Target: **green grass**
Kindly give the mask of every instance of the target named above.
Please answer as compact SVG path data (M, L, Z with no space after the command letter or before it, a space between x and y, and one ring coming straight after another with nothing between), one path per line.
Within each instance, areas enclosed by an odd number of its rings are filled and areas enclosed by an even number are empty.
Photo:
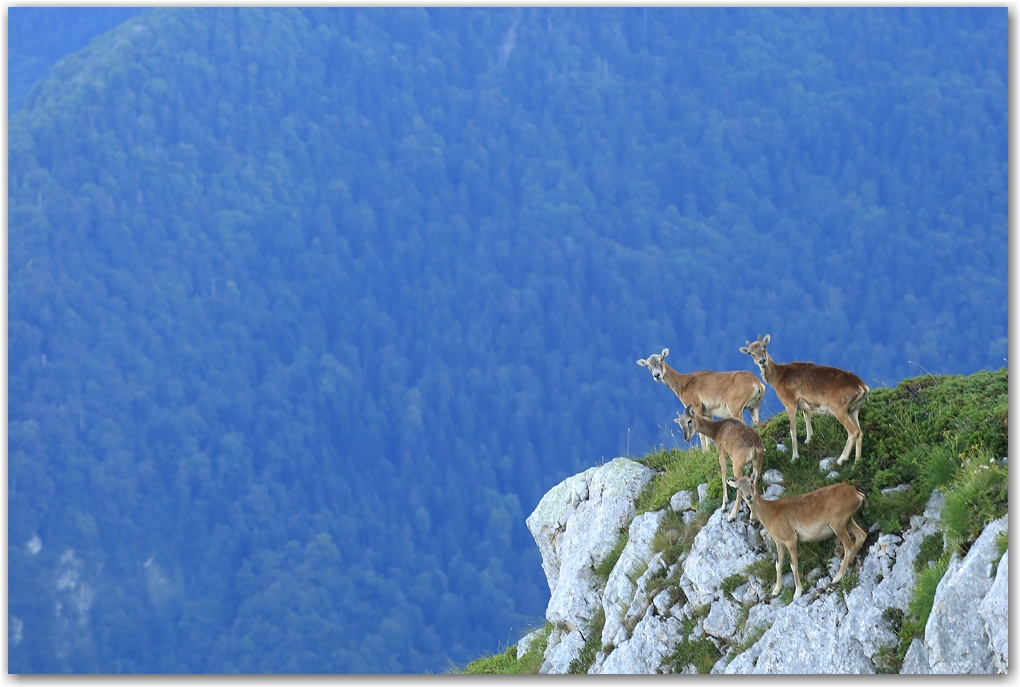
M918 573L912 595L908 605L908 612L903 617L899 632L900 640L899 647L894 661L901 665L910 644L914 638L923 638L924 628L930 615L933 605L934 596L938 585L947 571L951 556L950 552L944 552L941 557Z
M767 584L767 580L772 579L775 569L775 559L762 558L755 561L747 566L744 571L748 579L752 576L757 577L763 584Z
M733 652L732 656L735 657L746 651L759 641L766 631L771 627L771 623L764 623L755 626L746 632L744 638L733 647Z
M576 658L568 665L568 674L586 674L594 663L596 655L602 646L601 637L605 622L605 610L600 604L591 625L585 633L586 642Z
M859 574L856 572L847 572L836 584L836 589L842 593L847 594L859 584Z
M941 533L935 533L925 536L923 539L913 565L914 572L918 574L928 568L930 564L942 557L945 551L944 538Z
M974 451L963 457L951 490L946 495L946 501L942 516L947 538L954 549L964 555L973 541L978 537L985 526L1005 513L1008 507L1008 472L1004 465L994 461L987 451Z
M517 645L512 645L502 652L483 657L471 662L461 671L454 666L450 672L465 674L537 674L542 664L550 633L553 627L551 623L546 623L539 637L534 640L526 653L518 660L517 655Z
M905 380L894 388L875 388L861 409L860 418L864 433L861 458L833 468L839 472L839 480L851 483L867 495L868 501L855 518L866 530L877 521L883 532L902 532L909 524L909 516L921 514L932 490L940 487L949 493L966 481L965 465L1007 455L1008 375L1005 368L992 372L979 372L969 376L924 376ZM817 466L823 457L837 457L846 441L846 432L833 417L823 416L812 419L815 431L811 444L805 446L803 416L798 413L799 461L791 463L789 451L776 451L777 442L790 446L788 418L783 412L770 419L760 429L766 448L763 470L776 468L783 472L787 495L802 494L830 483ZM1004 503L994 485L1005 485L1006 467L998 462L981 471L990 473L975 478L960 500L979 500L981 507L969 523L960 522L962 547L972 542L978 521L986 524ZM911 489L882 496L880 489L910 483Z
M604 589L610 574L620 558L629 538L629 529L624 529L620 534L617 542L614 547L600 563L593 568L593 572L596 578Z
M663 553L663 560L667 567L676 562L682 554L689 551L697 534L711 516L711 511L699 511L692 521L688 523L683 522L682 515L667 508L665 516L652 540L652 551Z
M997 535L995 539L997 554L992 563L991 577L994 577L997 572L999 563L1002 557L1006 552L1008 548L1008 529L1000 531Z
M689 636L698 620L707 617L710 609L708 604L695 610L692 617L683 621L680 634L682 638L671 655L664 662L669 665L675 674L683 671L690 663L695 666L699 674L707 674L721 657L721 653L709 639L704 636L691 640Z
M698 485L706 482L709 486L709 497L721 499L722 491L717 453L713 447L706 452L696 449L683 451L675 449L662 450L649 454L639 461L658 472L636 501L636 514L667 508L674 493L685 490L695 491Z
M734 573L725 578L720 584L720 590L725 594L732 596L733 593L738 587L747 582L748 578L744 573Z

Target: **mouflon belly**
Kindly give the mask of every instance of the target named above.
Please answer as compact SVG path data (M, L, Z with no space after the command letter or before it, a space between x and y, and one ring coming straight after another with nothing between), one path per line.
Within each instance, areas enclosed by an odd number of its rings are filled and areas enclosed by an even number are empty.
M834 531L827 523L821 523L813 527L796 527L796 529L799 541L814 542L824 540L836 535Z
M812 414L833 414L829 405L820 403L815 403L803 398L798 398L797 407L799 410L806 411Z

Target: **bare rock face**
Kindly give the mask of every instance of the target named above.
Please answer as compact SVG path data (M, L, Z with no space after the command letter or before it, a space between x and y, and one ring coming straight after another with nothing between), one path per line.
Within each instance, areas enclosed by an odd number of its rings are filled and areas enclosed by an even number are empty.
M1010 576L1009 563L1011 553L1007 550L1000 561L996 573L996 581L991 583L991 587L977 608L977 613L984 622L984 628L988 635L988 640L991 644L991 656L999 673L1010 673L1010 638L1009 615L1010 598L1009 594Z
M744 513L732 523L726 520L729 508L725 512L721 509L715 511L696 537L684 567L684 571L680 579L680 585L692 605L699 606L710 603L719 596L719 585L728 576L742 570L762 556L749 547L747 531L750 526L744 518Z
M1008 673L1008 549L1003 555L998 564L993 584L978 608L978 613L984 621L986 632L989 638L995 665L998 672L1003 673Z
M670 615L659 615L655 605L649 605L630 637L606 656L601 657L589 672L593 674L648 674L662 672L661 667L664 661L674 650L681 637L681 620Z
M657 571L661 566L661 555L656 565L651 565L652 557L651 542L664 516L664 510L636 516L630 526L627 543L607 582L603 597L603 605L606 617L602 635L602 644L620 646L629 636L625 622L629 615L644 614L649 602L639 579L632 581L632 577L647 578L648 571ZM644 567L644 574L638 576Z
M874 668L858 644L838 641L840 623L846 614L846 606L840 594L825 594L812 601L804 602L810 597L803 597L783 608L770 629L755 646L753 654L741 660L734 660L726 669L726 673L790 674L875 673Z
M992 611L995 598L984 604L993 587L992 562L996 555L995 536L1007 528L1007 515L987 525L963 559L954 554L948 569L936 590L931 614L926 625L923 641L914 640L905 659L902 672L945 674L995 673L1006 669L996 659L995 640L1008 632L1005 622L1008 612L1006 604L999 605ZM981 608L986 608L986 614L981 613Z
M526 521L542 555L542 563L551 591L546 617L553 625L541 673L565 673L585 642L584 635L602 601L601 592L593 578L593 567L602 561L615 545L620 532L629 525L635 511L634 501L655 472L630 459L618 458L610 462L566 479L547 493Z
M768 593L774 581L751 574L726 594L721 589L723 581L764 557L774 562L775 553L759 523L748 523L745 510L732 524L725 519L729 509L715 511L694 539L691 549L668 567L651 543L665 517L692 517L690 493L680 494L670 508L634 517L634 502L654 472L635 462L621 458L568 479L549 492L526 522L539 546L552 595L545 617L553 624L541 673L565 673L581 652L596 612L603 609L606 618L591 673L626 674L671 672L671 657L683 641L708 640L723 652L711 672L796 674L875 673L879 659L897 646L900 637L890 623L898 610L906 613L916 578L913 565L925 537L941 531L940 514L945 500L935 491L922 515L913 517L906 532L882 535L859 555L852 569L858 580L846 593L830 585L840 558L831 558L828 570L801 571L806 593L786 606ZM1008 552L996 563L995 535L1007 527L1005 516L987 527L964 558L955 557L938 588L923 640L914 640L901 667L904 673L987 673L1008 672ZM609 553L626 527L629 539L603 590L593 570ZM781 489L781 475L775 474L770 488ZM687 621L689 636L682 634Z

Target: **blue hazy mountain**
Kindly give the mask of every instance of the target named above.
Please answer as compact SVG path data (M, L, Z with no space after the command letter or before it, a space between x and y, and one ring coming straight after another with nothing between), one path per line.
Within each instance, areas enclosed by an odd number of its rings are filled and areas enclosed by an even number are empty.
M49 75L51 67L62 58L86 46L90 40L142 12L142 8L113 7L9 7L7 11L8 29L8 115L20 109L32 86Z
M1007 339L1007 12L1001 8L734 9L484 8L266 9L156 8L130 18L55 64L9 120L9 337L9 665L11 672L433 672L512 642L543 612L549 592L524 520L551 485L603 460L681 441L668 430L680 402L634 362L667 346L675 369L754 369L738 347L767 332L777 361L810 360L853 370L874 387L921 372L964 373L1003 366ZM11 72L61 51L28 46L11 20ZM764 414L782 410L770 395Z

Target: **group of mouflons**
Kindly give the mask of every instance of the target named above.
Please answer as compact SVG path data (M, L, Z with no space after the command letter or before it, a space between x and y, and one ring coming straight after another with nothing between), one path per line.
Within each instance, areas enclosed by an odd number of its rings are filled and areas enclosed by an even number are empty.
M697 432L703 450L707 450L709 439L717 446L723 487L722 509L728 504L727 484L736 489L736 500L727 520L734 521L742 499L748 502L752 519L759 520L777 545L776 582L771 594L778 595L782 589L783 547L789 550L795 585L794 600L802 594L797 558L797 541L819 541L836 535L845 548L842 563L832 582L838 582L867 537L865 532L852 518L865 500L865 495L849 484L833 484L802 495L768 500L760 497L756 489L765 449L759 433L744 423L743 412L749 410L754 427L759 424L759 409L766 386L748 371L719 372L703 370L684 375L665 364L669 348L636 363L649 369L655 381L661 381L677 395L686 409L673 420L682 428L686 442ZM769 334L738 349L752 357L760 371L763 382L772 386L789 416L793 461L798 459L796 412L802 410L806 427L805 445L812 439L812 414L830 414L836 417L849 434L837 464L842 466L855 447L855 460L861 457L862 432L857 413L869 395L869 388L854 372L808 362L776 363L768 353ZM726 455L732 463L733 479L726 479ZM751 478L742 474L748 461L752 467Z

